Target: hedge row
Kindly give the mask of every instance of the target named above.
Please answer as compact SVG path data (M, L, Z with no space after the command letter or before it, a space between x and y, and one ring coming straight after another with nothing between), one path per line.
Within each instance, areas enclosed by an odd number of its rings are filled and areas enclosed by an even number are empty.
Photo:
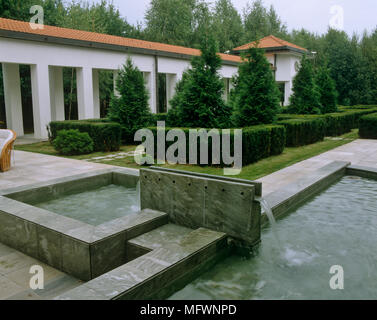
M359 125L359 134L361 138L368 139L377 139L377 113L373 113L375 114L364 115L366 116L361 117Z
M247 165L256 162L261 159L266 158L273 155L277 155L282 153L285 147L286 131L284 126L278 125L262 125L242 129L242 143L243 165ZM179 128L185 133L186 141L186 163L189 163L189 128ZM208 148L209 164L212 165L212 140L210 137L205 147ZM230 139L230 148L231 156L234 156L233 152L234 150L234 130L231 130ZM152 131L155 141L155 146L157 146L157 127L152 127L148 128ZM198 137L197 150L197 163L200 164L200 143L202 143ZM165 155L167 150L174 142L166 142L165 147ZM222 160L221 153L222 155L222 141L220 138L220 159ZM175 128L165 128L165 133ZM156 147L154 157L157 158L157 149ZM222 161L220 165L224 165Z
M280 114L278 124L284 125L287 130L287 146L291 147L300 146L321 141L323 140L324 136L338 136L349 132L353 129L358 128L360 118L365 115L376 112L377 108L374 106L355 106L350 109L340 108L341 112L322 115L307 115L285 114ZM319 119L323 123L318 123Z
M88 133L94 143L94 151L101 151L105 152L114 151L119 151L121 144L121 126L117 123L111 122L106 119L90 119L88 120L79 120L59 121L55 121L51 122L49 126L50 138L51 142L55 140L59 131L64 130L76 129L77 130Z
M290 119L277 122L286 127L286 141L285 146L290 147L296 147L311 144L323 140L325 136L326 124L325 120L317 117L312 119Z
M169 114L165 113L160 113L156 114L153 114L155 124L158 121L165 121L165 123L167 119L167 115Z

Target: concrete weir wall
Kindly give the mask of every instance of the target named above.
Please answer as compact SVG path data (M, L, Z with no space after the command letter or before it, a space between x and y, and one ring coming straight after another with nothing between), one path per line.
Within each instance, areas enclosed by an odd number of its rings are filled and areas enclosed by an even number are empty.
M256 189L260 190L260 185L254 182L250 183L224 177L211 177L204 175L177 172L173 170L164 170L156 168L140 170L141 209L151 209L167 213L170 221L176 224L194 229L202 227L225 233L234 239L238 245L252 247L260 242L261 227L260 223L261 211L260 204L255 201Z

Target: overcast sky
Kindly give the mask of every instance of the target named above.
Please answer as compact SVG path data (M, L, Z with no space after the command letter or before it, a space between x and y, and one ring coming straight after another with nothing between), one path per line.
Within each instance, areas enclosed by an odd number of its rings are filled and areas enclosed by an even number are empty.
M335 13L331 14L331 8L334 6L340 6L344 12L344 25L343 29L350 35L355 31L361 34L366 29L370 31L377 27L377 0L264 0L265 5L269 6L273 5L282 19L288 26L289 30L303 27L313 32L321 33L326 32L331 19L337 14ZM119 8L122 15L126 18L129 23L134 24L138 21L142 22L147 8L151 0L113 0L114 4ZM231 0L240 13L250 0ZM214 3L216 0L206 0L210 3ZM339 19L334 21L339 24ZM100 0L91 0L95 2ZM334 9L338 13L338 9Z

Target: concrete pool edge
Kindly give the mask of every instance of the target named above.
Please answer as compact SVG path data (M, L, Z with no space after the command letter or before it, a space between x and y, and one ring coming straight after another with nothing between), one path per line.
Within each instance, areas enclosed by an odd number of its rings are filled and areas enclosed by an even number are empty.
M349 162L335 161L307 175L306 177L288 185L283 188L273 192L264 197L271 208L274 216L278 219L288 214L295 208L305 203L308 199L324 190L341 178L346 175L352 175L370 179L377 180L377 168L355 165L353 165ZM261 222L263 227L269 224L268 218L263 212Z
M227 236L223 233L213 231L203 228L198 228L187 235L189 245L165 246L155 249L128 263L55 298L57 300L90 300L88 299L107 300L138 299L162 299L166 298L195 278L196 276L215 264L218 260L228 255L230 249L227 244Z
M203 228L193 230L189 233L198 241L198 245L188 247L174 246L165 246L157 248L145 247L134 239L169 222L168 213L146 209L148 217L145 222L138 221L131 227L129 222L115 219L96 228L91 225L91 230L87 235L83 230L89 231L86 224L81 223L81 227L76 225L77 231L70 231L68 236L73 239L75 235L83 234L79 241L87 245L90 253L97 252L102 258L102 270L90 274L90 278L88 282L56 298L58 300L88 300L151 299L164 299L192 281L203 272L231 253L228 239L232 237L224 233ZM301 205L311 197L325 189L342 177L347 174L358 175L365 174L369 178L377 177L377 169L349 165L349 162L336 161L325 166L265 197L270 204L276 217L281 217L297 206ZM119 172L128 175L122 170L107 169L82 175L59 179L34 185L34 187L47 187L57 181L68 182L91 176L107 175ZM2 191L0 198L0 230L1 228L1 199L9 192L21 192L30 190L29 186ZM244 184L244 180L228 180L225 185L231 182L236 186ZM112 264L111 260L115 251L119 254L114 258L117 262ZM267 221L266 217L262 214L262 223ZM23 218L18 216L15 208L14 216L19 219ZM151 222L152 215L156 214L156 220ZM75 259L77 252L73 250L72 258ZM209 179L210 176L196 176L200 178ZM166 171L170 174L177 173L170 170L160 170ZM183 178L187 179L187 172L183 172ZM109 247L113 252L106 256ZM176 179L174 183L182 185ZM47 221L39 220L43 225ZM133 247L131 251L126 246ZM91 257L89 263L94 263ZM108 243L100 240L108 240Z
M299 206L306 202L309 198L325 189L332 184L345 175L347 168L352 164L349 162L335 161L309 174L304 178L298 180L288 185L265 196L264 198L271 208L274 215L277 219L282 217L288 213L294 208ZM262 222L261 220L262 227L266 226L269 222L266 214L262 214Z
M368 167L364 166L355 165L351 165L347 167L347 174L352 175L358 176L360 177L367 178L375 180L377 180L377 168Z
M24 195L32 202L34 194L38 198L48 197L47 193L56 194L56 189L92 187L96 187L96 183L100 185L108 183L115 180L119 183L128 183L126 179L130 179L129 183L136 184L139 175L122 169L106 169L72 176L0 191L0 242L18 250L47 264L85 281L92 279L127 262L127 257L124 244L127 240L154 229L168 222L167 214L151 210L147 210L110 221L95 227L79 221L38 208L20 201ZM11 199L12 196L18 200Z

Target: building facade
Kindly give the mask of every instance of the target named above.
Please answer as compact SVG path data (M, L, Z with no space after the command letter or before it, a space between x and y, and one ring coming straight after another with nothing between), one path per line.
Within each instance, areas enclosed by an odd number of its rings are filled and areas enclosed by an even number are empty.
M22 104L21 83L19 65L29 65L31 76L32 106L32 116L35 139L47 139L47 126L51 120L65 120L64 105L63 67L76 68L78 111L78 119L100 118L100 99L98 71L102 70L112 71L115 82L119 68L125 63L126 57L130 56L133 62L143 73L150 96L149 104L153 113L158 113L158 84L159 74L166 77L166 102L174 96L176 83L180 80L184 71L190 67L191 57L200 55L200 51L196 49L107 35L77 30L47 26L42 29L33 29L30 23L0 18L0 62L2 66L6 121L7 127L14 130L20 136L24 136L24 126ZM267 57L274 66L276 81L286 83L286 99L289 99L295 64L299 59L298 55L290 49L277 52L266 50ZM237 72L239 63L243 60L238 54L247 47L234 49L234 54L220 54L223 64L219 74L224 78L225 91L223 99L227 99L231 87L230 80Z
M271 65L274 75L275 81L282 86L279 87L282 90L284 99L281 103L285 106L289 105L289 99L292 94L293 80L297 73L300 67L300 62L304 54L308 54L308 50L278 38L272 35L271 35L258 41L243 45L232 50L232 54L236 55L240 55L245 52L248 48L256 46L265 50L267 58Z

